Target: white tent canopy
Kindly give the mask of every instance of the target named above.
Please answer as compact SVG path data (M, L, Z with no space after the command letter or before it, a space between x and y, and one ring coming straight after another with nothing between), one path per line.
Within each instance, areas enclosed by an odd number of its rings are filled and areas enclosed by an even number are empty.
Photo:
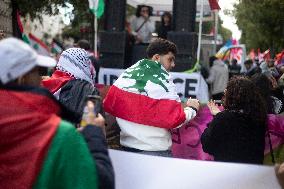
M127 3L132 6L135 7L140 4L144 4L147 5L152 6L155 11L171 11L172 9L173 0L127 0ZM207 7L208 7L210 11L210 9L208 0L204 0L204 5L205 11ZM197 11L199 11L201 2L201 0L197 0Z

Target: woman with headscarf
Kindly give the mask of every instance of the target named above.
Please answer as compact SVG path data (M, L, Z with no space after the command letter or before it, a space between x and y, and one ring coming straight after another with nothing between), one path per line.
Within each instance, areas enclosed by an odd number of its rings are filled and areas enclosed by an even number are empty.
M84 49L78 48L70 48L62 52L57 65L56 69L51 78L42 81L42 85L48 89L64 106L70 110L75 113L76 123L80 122L85 104L85 98L89 95L99 95L98 90L94 87L95 81L95 77L96 73L88 54Z

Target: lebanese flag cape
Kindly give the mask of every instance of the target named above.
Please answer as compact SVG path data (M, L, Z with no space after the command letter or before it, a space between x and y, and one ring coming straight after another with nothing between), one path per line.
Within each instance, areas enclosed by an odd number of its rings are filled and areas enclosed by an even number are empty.
M74 79L75 78L71 76L67 73L57 70L52 74L51 78L47 79L42 81L42 86L46 88L53 94L61 88L69 81L72 79Z
M176 92L176 89L171 76L159 62L144 59L137 62L137 63L126 70L111 87L104 101L104 110L114 116L129 122L148 126L152 126L169 129L175 128L185 122L186 118L183 108L180 102L180 99Z
M40 171L51 142L55 134L61 120L57 115L61 109L52 98L48 98L47 96L38 94L38 90L33 88L29 91L24 90L21 88L16 90L12 90L0 89L0 168L0 186L8 188L31 188L37 177Z

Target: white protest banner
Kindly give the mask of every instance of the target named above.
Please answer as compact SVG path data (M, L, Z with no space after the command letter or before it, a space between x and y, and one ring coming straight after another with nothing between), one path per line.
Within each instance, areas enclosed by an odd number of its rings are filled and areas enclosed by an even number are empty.
M274 167L261 166L246 164L220 163L216 162L198 161L173 158L167 158L126 152L113 150L109 150L113 165L115 174L115 179L116 189L195 189L280 189L275 176Z
M173 80L176 85L177 92L180 96L182 98L187 98L191 97L199 99L202 103L207 103L208 99L209 101L208 87L204 79L201 75L200 73L193 73L189 74L187 73L183 73L171 72L172 76L173 76ZM115 81L124 71L123 69L117 69L101 68L99 74L99 84L110 85L112 85Z

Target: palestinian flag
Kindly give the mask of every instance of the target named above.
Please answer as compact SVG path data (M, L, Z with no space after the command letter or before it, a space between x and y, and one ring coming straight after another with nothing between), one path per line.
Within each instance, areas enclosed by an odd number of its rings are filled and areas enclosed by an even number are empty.
M114 116L124 120L129 124L133 123L157 127L169 129L178 127L186 121L186 116L183 108L180 102L180 99L176 92L174 84L170 75L159 62L143 59L126 70L111 87L104 101L104 110Z
M16 14L17 18L18 29L20 33L22 40L28 44L30 44L30 41L28 37L24 32L23 25L21 21L20 14L18 10L17 10Z
M12 89L1 89L0 92L1 99L0 104L0 165L1 169L0 174L0 188L23 189L34 188L97 188L97 177L95 163L83 138L76 130L74 126L58 117L61 111L59 105L46 90L32 87L16 87Z
M64 50L63 49L57 42L53 40L53 41L51 45L51 52L55 54L62 54L60 53Z
M45 56L50 56L50 51L47 45L35 36L34 35L30 33L29 35L29 39L31 47L32 47L36 50L38 54Z

